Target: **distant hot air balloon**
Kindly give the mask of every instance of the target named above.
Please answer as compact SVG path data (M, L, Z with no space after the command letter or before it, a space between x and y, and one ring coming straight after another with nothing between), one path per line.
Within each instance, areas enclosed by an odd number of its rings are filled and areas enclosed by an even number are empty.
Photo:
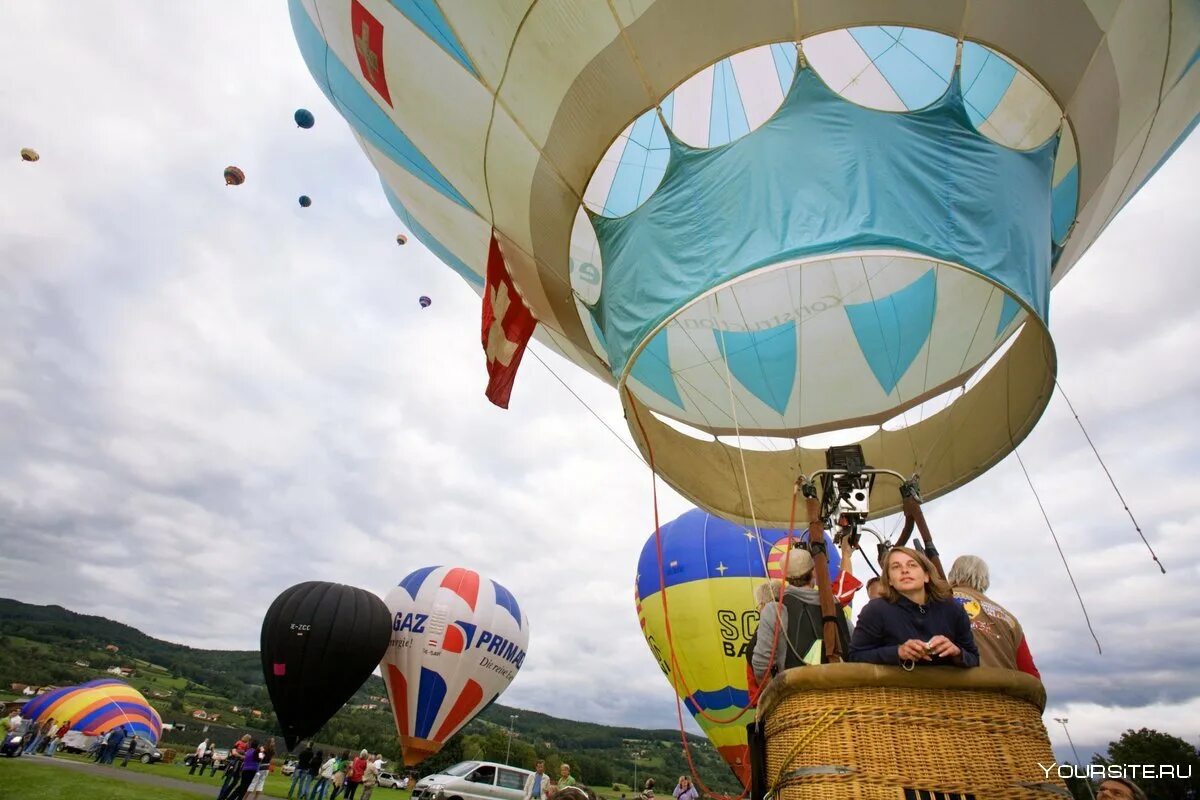
M40 158L40 154L35 150L31 148L22 148L20 151L20 155L23 161L30 162L37 162Z
M757 628L758 614L753 597L754 585L782 575L782 560L787 548L787 530L760 530L759 534L695 508L661 527L662 560L672 637L668 640L662 605L658 551L653 533L647 541L638 560L635 599L644 637L662 671L739 780L748 786L749 766L746 725L754 720L754 709L745 710L749 702L745 655L749 640ZM838 550L826 535L830 576L836 581L841 566ZM795 540L807 539L807 530L793 533ZM670 655L673 649L678 673Z
M513 680L525 659L530 627L514 596L501 585L466 568L430 566L411 572L385 598L392 617L392 639L381 665L399 734L405 764L412 767L439 751L445 742L499 695Z
M406 235L402 234L398 234L396 238L397 244L402 246L406 244L408 240Z
M264 618L261 636L261 654L265 682L289 750L302 739L316 733L363 684L378 664L386 651L391 630L388 609L380 598L365 590L341 584L324 582L305 582L287 589L274 600Z
M312 205L312 201L310 197L306 195L301 195L298 200L300 206L304 208L308 208Z
M419 303L422 308L426 308L430 306L432 301L428 296L421 296L419 299Z
M128 732L156 744L162 733L162 720L158 713L136 689L121 681L113 679L99 679L75 686L62 688L37 696L22 708L21 713L25 718L39 721L53 719L62 722L69 720L73 729L88 735L99 735L123 725Z
M226 185L230 185L234 186L241 185L245 180L245 174L239 167L233 166L227 166L224 171L224 177Z
M313 127L315 120L314 115L309 110L301 108L296 111L294 115L294 119L296 123L300 128L309 129Z

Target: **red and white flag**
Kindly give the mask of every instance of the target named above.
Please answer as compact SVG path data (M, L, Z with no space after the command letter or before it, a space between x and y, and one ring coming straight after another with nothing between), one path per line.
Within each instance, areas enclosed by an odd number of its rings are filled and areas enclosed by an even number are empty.
M497 239L493 233L490 245L482 312L482 345L486 355L489 378L486 395L492 403L502 408L507 408L517 370L528 342L534 331L537 322L514 287L503 259Z
M350 10L351 16L351 30L358 61L362 75L388 105L392 106L385 73L383 50L384 26L357 0L351 0Z

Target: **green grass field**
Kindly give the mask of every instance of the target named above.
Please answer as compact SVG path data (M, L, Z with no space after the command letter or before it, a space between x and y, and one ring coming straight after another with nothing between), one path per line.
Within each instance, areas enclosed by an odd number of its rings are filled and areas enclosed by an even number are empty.
M18 797L22 800L77 800L82 797L91 800L195 800L199 795L187 792L129 783L118 778L97 777L51 766L33 764L22 758L18 759L0 759L0 795L7 797Z

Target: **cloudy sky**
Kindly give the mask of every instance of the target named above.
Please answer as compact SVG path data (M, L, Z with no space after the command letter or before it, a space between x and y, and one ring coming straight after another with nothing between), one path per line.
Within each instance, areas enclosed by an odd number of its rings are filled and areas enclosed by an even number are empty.
M411 569L437 562L475 567L510 587L532 619L531 654L503 702L580 720L673 727L674 697L641 639L630 596L636 557L653 524L649 472L536 359L525 359L508 413L486 404L477 295L415 242L402 249L376 174L303 67L283 3L46 2L0 4L0 434L0 595L119 619L163 639L201 647L255 648L262 613L279 590L304 579L342 580L383 594ZM945 553L979 552L993 565L993 596L1021 617L1051 698L1046 718L1066 716L1080 750L1100 748L1126 728L1148 725L1200 742L1200 567L1191 533L1200 526L1199 317L1196 245L1200 137L1192 136L1054 291L1051 313L1062 381L1169 573L1159 575L1060 397L1021 450L1074 571L1105 653L1098 655L1034 498L1014 458L926 510ZM543 349L544 361L627 440L615 392ZM687 503L659 487L664 520L685 511ZM246 185L226 189L220 172L229 163L245 169ZM290 120L299 105L314 110L318 126L302 132ZM44 158L32 166L16 158L20 147L35 146ZM1049 724L1059 755L1068 754L1060 725ZM305 211L295 201L302 192L315 200Z

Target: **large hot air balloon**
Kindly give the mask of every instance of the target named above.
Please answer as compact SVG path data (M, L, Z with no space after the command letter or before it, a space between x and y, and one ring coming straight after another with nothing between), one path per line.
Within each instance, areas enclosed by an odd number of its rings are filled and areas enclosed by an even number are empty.
M20 156L24 162L35 162L40 160L40 154L35 150L31 148L22 148L20 151Z
M427 308L431 305L432 301L428 296L421 296L419 299L419 304L422 309Z
M298 199L299 205L303 208L307 208L312 205L312 201L310 197L306 195L301 195Z
M782 578L782 558L788 546L787 530L752 530L694 508L661 528L661 579L658 540L651 534L638 559L635 593L638 617L645 639L661 669L695 719L744 786L750 782L746 726L754 720L754 709L746 710L749 702L746 668L746 647L759 622L753 595L754 586L769 578ZM826 536L831 576L837 578L841 567L838 550ZM661 586L666 586L668 616L664 616ZM797 541L806 537L807 531L792 534ZM672 624L669 637L666 620Z
M308 129L312 128L315 122L315 118L311 111L301 108L294 113L294 120L299 128Z
M224 171L224 177L226 185L230 185L234 186L241 185L245 180L245 175L242 169L236 166L227 166Z
M867 464L919 475L928 500L975 478L1018 445L1040 417L1052 390L1057 358L1047 329L1049 293L1193 125L1200 107L1200 18L1184 0L1127 3L845 2L841 0L760 0L752 9L722 0L650 0L634 3L405 4L374 0L290 0L292 27L311 74L358 135L397 214L418 239L482 294L493 231L515 284L549 344L618 388L634 440L685 497L728 518L784 527L796 474L824 467L822 450L804 436L834 432L861 440ZM894 512L900 498L887 498L872 513Z
M21 712L24 717L36 720L54 719L60 722L70 721L72 729L88 735L99 735L115 728L124 726L128 732L156 744L162 734L162 720L159 714L136 689L121 681L113 679L98 679L79 685L57 689L38 696L26 703Z
M265 682L289 751L299 741L316 733L364 683L376 667L387 648L391 629L388 610L380 598L365 590L341 584L324 582L305 582L287 589L274 600L264 618L261 636L261 654Z
M439 751L445 742L505 690L514 678L525 660L530 625L515 598L505 587L467 568L431 566L416 570L404 578L385 598L392 617L392 639L381 665L399 734L405 764L412 767Z

